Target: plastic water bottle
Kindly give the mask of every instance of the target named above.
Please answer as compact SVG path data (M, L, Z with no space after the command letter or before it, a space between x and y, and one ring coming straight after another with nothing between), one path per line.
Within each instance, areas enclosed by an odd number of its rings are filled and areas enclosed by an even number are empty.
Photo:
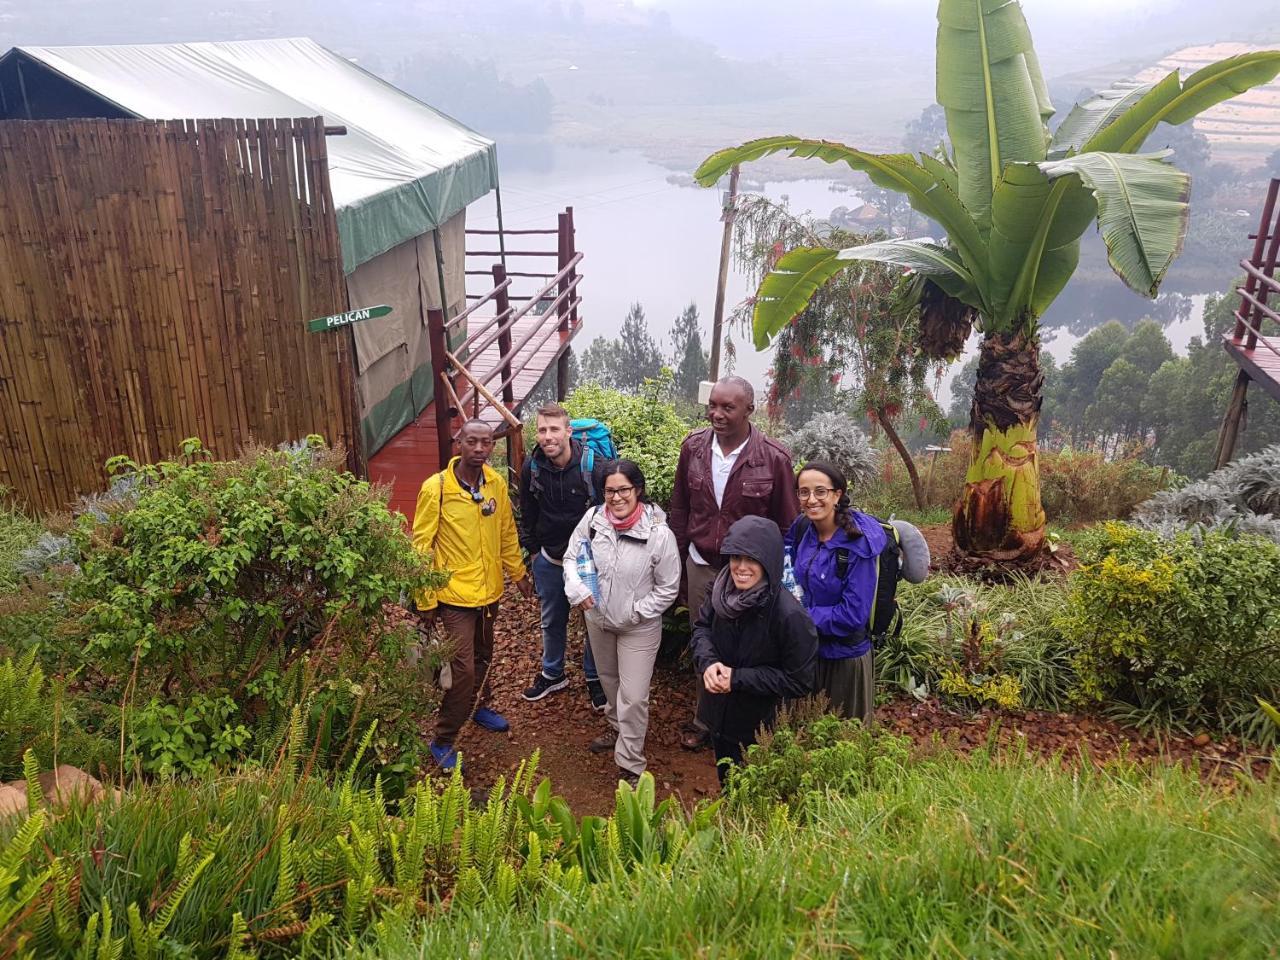
M577 559L577 572L582 583L588 587L596 604L601 602L597 569L595 563L589 540L584 540Z
M797 601L803 602L804 591L795 577L791 549L787 548L784 553L784 559L782 575L782 586L795 597Z

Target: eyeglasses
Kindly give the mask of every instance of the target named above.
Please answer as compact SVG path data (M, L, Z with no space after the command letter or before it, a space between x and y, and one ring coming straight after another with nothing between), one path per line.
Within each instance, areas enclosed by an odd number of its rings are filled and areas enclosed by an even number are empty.
M623 499L630 495L636 489L633 485L624 487L604 490L604 497L610 499Z
M830 488L818 487L813 489L801 488L797 491L798 498L802 501L810 499L819 500L824 500L833 492Z

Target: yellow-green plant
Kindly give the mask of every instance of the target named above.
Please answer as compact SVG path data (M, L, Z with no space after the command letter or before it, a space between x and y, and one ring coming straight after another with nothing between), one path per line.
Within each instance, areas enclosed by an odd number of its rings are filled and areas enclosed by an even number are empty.
M845 164L868 175L876 185L905 194L913 207L941 225L944 241L894 239L837 250L807 246L785 253L759 287L753 321L756 345L762 347L800 312L821 285L859 261L889 263L915 271L914 301L921 309L921 342L946 354L958 351L972 322L984 333L969 427L974 437L972 459L954 519L956 545L973 556L994 561L1027 559L1042 550L1045 524L1039 488L1037 433L1043 378L1039 362L1038 321L1075 272L1081 235L1096 220L1114 270L1132 290L1152 298L1184 239L1188 221L1189 178L1161 153L1139 153L1159 123L1178 124L1280 74L1280 50L1258 51L1213 63L1182 79L1176 69L1155 83L1106 90L1075 106L1051 137L1046 122L1054 112L1020 4L1008 0L940 0L937 18L936 98L945 111L951 147L936 156L870 153L839 143L783 135L761 139L715 153L694 174L707 187L736 165L781 151Z
M1169 538L1116 521L1090 531L1076 545L1082 565L1071 577L1067 603L1057 625L1073 649L1077 680L1074 696L1081 703L1115 701L1128 706L1131 719L1172 724L1187 729L1218 729L1265 741L1274 740L1275 732L1257 705L1256 697L1274 699L1280 690L1280 546L1259 537L1237 537L1225 531L1184 532Z

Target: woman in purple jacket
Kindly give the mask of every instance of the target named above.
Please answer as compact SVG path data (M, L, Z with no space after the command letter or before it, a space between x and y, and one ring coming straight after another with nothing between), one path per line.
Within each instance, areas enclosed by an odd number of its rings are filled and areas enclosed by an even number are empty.
M871 723L874 709L874 679L871 644L868 627L875 592L878 557L888 539L878 520L851 507L845 477L829 463L809 462L797 474L797 491L801 512L786 536L786 547L792 557L795 580L803 592L802 601L818 632L817 688L826 694L836 712Z

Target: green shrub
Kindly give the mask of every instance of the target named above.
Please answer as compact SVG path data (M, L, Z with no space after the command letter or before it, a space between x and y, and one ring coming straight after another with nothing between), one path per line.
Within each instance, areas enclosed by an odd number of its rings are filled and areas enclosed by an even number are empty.
M671 399L672 381L669 373L656 380L648 380L641 395L630 395L592 383L579 386L565 400L565 407L573 418L592 417L609 424L620 449L620 455L637 463L645 477L648 497L665 507L669 503L681 445L692 426L680 417Z
M0 661L0 781L23 777L23 757L29 752L43 766L66 763L97 773L110 768L115 746L105 739L86 732L80 724L77 709L80 705L78 698L67 696L63 683L47 678L37 658L37 650L33 648L16 658L8 657Z
M388 776L410 777L423 748L413 708L431 709L430 660L411 670L401 662L414 631L391 622L389 611L420 584L442 580L427 570L381 494L342 469L339 460L314 437L299 451L250 450L234 461L214 462L196 441L187 441L182 459L146 466L118 457L107 465L113 474L128 478L129 495L103 499L77 517L70 532L76 564L46 573L59 587L47 597L60 618L54 654L60 671L78 671L104 725L125 723L124 739L142 770L156 773L203 773L216 765L273 749L294 704L303 704L305 717L321 739L320 763L339 763L372 719L382 719L377 758Z
M1102 525L1080 541L1081 568L1071 576L1068 604L1058 623L1065 636L1079 648L1074 660L1079 677L1074 696L1083 703L1114 699L1131 706L1130 719L1169 724L1182 729L1213 728L1265 740L1275 738L1254 698L1274 699L1280 691L1280 546L1262 538L1210 531L1197 538L1186 532L1168 539L1117 521Z
M989 676L989 672L972 658L965 664L963 645L952 616L961 607L978 614L978 620L1001 633L998 675L1015 680L1022 706L1055 711L1068 708L1069 695L1076 682L1072 650L1053 621L1065 604L1066 586L1062 580L1017 578L1006 584L981 585L960 578L934 577L922 584L900 584L898 595L903 617L903 629L897 637L889 637L876 649L874 661L879 685L921 693L941 690L944 670L949 669L967 678ZM954 605L956 596L965 598L964 604Z
M206 957L346 954L356 944L372 941L388 922L481 907L498 918L553 891L582 897L592 882L613 880L639 869L669 870L687 848L707 845L715 805L706 805L690 819L671 800L655 805L653 776L645 774L636 788L619 783L614 816L576 819L546 780L533 790L538 757L520 765L509 785L499 778L483 804L474 804L459 767L450 779L420 781L390 814L377 781L371 789L357 788L353 769L333 786L307 774L308 753L298 713L277 769L222 778L139 785L117 802L72 808L53 820L0 821L0 943L28 942L35 957L94 956L93 946L122 936L129 957ZM8 879L22 892L23 910L4 914Z
M791 811L802 813L811 796L827 792L855 793L897 775L908 758L909 740L863 727L859 720L847 720L828 712L826 700L820 696L791 704L781 710L773 729L760 732L757 742L748 748L744 764L731 770L726 787L727 804L766 815L775 804L784 802Z
M1040 452L1040 473L1042 502L1048 521L1086 523L1109 519L1125 519L1142 503L1169 484L1174 478L1166 468L1153 466L1135 457L1126 457L1109 461L1096 452L1066 449L1058 452L1044 451Z

